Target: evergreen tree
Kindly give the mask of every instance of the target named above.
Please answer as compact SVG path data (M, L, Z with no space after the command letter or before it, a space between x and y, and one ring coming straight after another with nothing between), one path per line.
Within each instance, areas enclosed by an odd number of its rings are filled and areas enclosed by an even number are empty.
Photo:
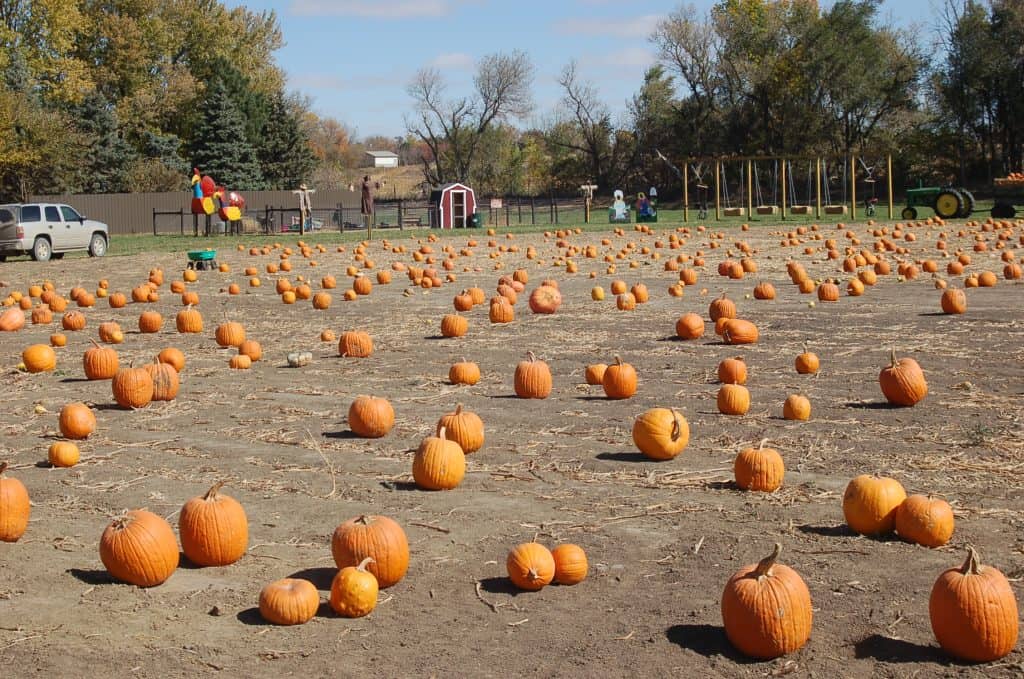
M255 149L245 133L246 121L229 95L226 88L220 78L216 77L210 80L191 145L193 164L219 184L231 189L244 190L254 190L262 188L262 179Z
M266 119L258 141L258 154L263 177L267 188L272 189L294 189L310 177L316 164L315 158L307 135L301 125L296 107L289 104L281 92L271 102L269 115Z
M116 193L129 191L128 170L135 158L135 151L121 136L118 120L112 106L102 94L93 91L73 111L79 129L86 141L87 147L80 160L81 175L79 179L80 189L87 193Z

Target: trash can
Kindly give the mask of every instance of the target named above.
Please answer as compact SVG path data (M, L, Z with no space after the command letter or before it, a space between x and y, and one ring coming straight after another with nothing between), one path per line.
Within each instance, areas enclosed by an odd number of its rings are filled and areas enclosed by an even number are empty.
M474 212L471 216L469 222L469 226L473 228L479 228L483 227L484 223L484 214L481 212Z

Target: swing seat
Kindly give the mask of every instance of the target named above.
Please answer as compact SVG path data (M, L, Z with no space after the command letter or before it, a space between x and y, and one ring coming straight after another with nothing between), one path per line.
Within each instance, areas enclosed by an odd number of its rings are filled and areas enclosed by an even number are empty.
M746 215L746 209L742 207L726 207L722 209L723 215L727 217L741 217Z
M844 205L826 205L822 208L825 214L836 215L846 215L848 211L848 206Z
M756 214L761 215L774 215L778 214L779 210L779 206L769 205L760 205L756 207Z
M811 206L805 205L791 205L789 208L790 214L795 215L810 215L812 210Z

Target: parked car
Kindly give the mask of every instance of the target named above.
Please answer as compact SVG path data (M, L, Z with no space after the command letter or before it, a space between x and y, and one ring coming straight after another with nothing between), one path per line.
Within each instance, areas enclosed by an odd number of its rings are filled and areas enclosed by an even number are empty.
M60 259L66 252L85 250L90 256L97 257L106 255L109 239L108 226L101 222L88 219L66 204L27 203L0 205L0 261L4 261L7 257L27 254L37 261L46 261L51 258Z

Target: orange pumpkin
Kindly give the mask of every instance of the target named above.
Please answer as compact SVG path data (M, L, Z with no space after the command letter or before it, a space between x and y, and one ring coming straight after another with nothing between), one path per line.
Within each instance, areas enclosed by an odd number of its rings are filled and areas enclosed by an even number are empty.
M179 556L177 541L169 524L161 517L146 510L133 510L126 512L111 522L102 534L99 547L101 560L110 575L116 579L142 587L148 587L161 584L171 576L178 566Z
M544 361L537 359L533 352L528 352L526 360L519 363L516 368L514 375L514 392L519 398L544 399L548 397L552 389L552 377L549 367Z
M374 560L367 568L377 579L380 588L387 588L399 582L406 574L409 562L409 551L408 542L404 531L398 523L385 516L360 515L339 525L332 536L332 554L336 564L340 568L360 565L368 556Z
M310 581L302 579L282 579L270 583L261 590L258 605L260 613L265 620L274 624L283 625L305 624L316 614L320 604L319 592Z
M558 546L551 551L554 562L554 582L563 585L571 586L583 581L587 576L589 567L585 550L574 544L566 543Z
M891 532L894 528L895 516L898 508L907 497L902 485L896 479L863 474L850 481L845 491L842 504L845 519L850 528L856 532L865 535L879 535Z
M233 498L220 492L225 482L218 482L203 495L192 498L185 503L179 514L179 533L181 537L182 550L187 558L198 566L225 566L236 562L245 553L248 543L248 524L246 514L241 504Z
M31 508L30 497L24 485L17 479L2 476L8 467L8 462L0 462L0 541L7 542L15 542L20 539L27 529Z
M535 542L519 544L509 552L506 561L507 572L512 583L518 588L529 591L538 591L548 584L553 580L555 571L555 561L550 551L545 547Z

